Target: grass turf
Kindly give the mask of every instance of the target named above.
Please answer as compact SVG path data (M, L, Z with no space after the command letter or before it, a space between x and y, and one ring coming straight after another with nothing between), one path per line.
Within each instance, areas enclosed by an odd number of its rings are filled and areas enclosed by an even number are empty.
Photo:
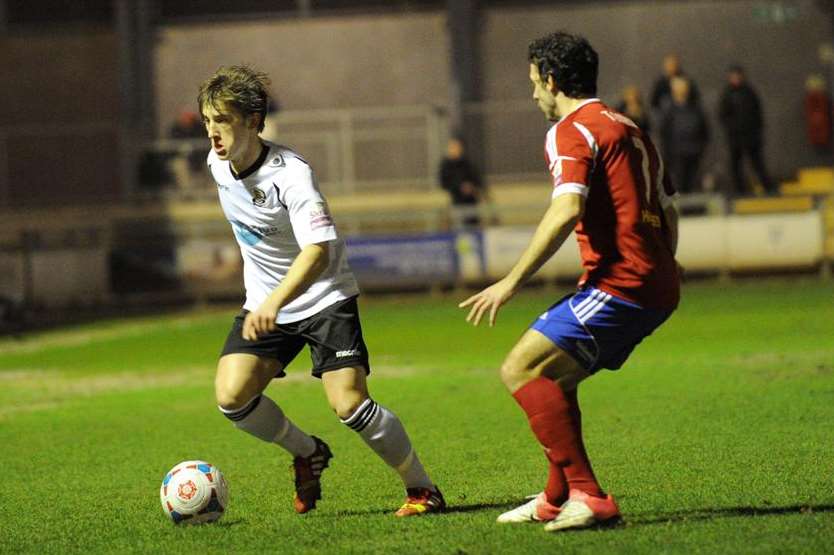
M378 552L382 553L663 552L826 552L834 540L834 347L834 285L828 282L764 282L688 285L681 308L664 327L640 346L622 371L598 374L581 387L586 443L602 485L616 495L626 519L625 527L549 536L538 526L497 526L494 517L542 488L546 465L521 412L499 384L496 368L519 334L560 292L533 289L505 306L494 329L466 327L454 298L394 297L362 301L363 323L374 366L371 387L374 398L398 412L451 508L447 515L401 520L390 515L403 499L398 479L328 409L319 382L309 377L306 352L292 365L289 378L267 390L300 426L327 439L337 456L324 477L324 499L316 511L300 517L292 512L289 455L236 431L213 407L212 369L234 310L220 310L109 322L0 341L0 552ZM219 524L176 528L163 517L157 496L160 479L176 462L196 457L218 464L231 484L231 505Z

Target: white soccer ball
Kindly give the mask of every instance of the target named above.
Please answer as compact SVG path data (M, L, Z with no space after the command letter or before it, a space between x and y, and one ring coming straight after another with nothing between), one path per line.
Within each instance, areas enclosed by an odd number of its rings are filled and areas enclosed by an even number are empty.
M223 515L228 504L228 487L224 477L218 468L207 462L197 460L181 462L167 473L160 488L160 496L163 512L176 524L185 523L192 524L214 522Z

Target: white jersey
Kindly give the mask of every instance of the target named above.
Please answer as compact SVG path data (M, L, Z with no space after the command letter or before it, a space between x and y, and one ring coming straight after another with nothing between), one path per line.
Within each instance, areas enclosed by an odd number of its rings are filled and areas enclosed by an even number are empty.
M320 192L311 167L295 153L286 147L263 141L265 146L260 157L250 169L239 175L234 174L229 161L220 160L212 150L208 156L209 169L218 187L219 200L225 215L232 227L243 258L246 295L244 309L252 311L259 307L285 277L290 266L305 246L325 242L329 245L330 262L328 267L307 290L279 311L277 323L290 323L310 317L336 302L359 294L358 286L348 266L343 241L338 236L324 198Z

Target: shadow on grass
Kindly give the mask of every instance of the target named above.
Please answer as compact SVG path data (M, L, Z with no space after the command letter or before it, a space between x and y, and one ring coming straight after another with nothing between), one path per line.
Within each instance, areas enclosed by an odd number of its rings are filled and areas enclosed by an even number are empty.
M448 513L462 513L475 512L489 510L507 510L515 507L519 505L520 501L507 501L503 502L484 503L464 504L456 504L448 507L445 512Z
M392 514L396 510L389 507L384 509L376 508L361 510L340 510L334 513L328 513L316 511L313 511L312 515L316 518L337 518L355 516L385 515Z
M600 531L608 531L612 532L626 528L713 520L724 518L770 516L779 515L825 513L834 513L834 504L798 504L787 506L761 507L731 507L711 509L696 509L677 511L653 516L625 515L625 520L611 525L604 525L591 528ZM446 514L507 510L518 505L518 501L463 504L455 504L448 507L443 514L427 516L436 518ZM316 513L315 518L339 518L355 516L391 516L394 511L391 507L382 509L378 508L362 510L346 510L330 514L324 513ZM233 526L241 522L241 520L219 522L220 525Z
M228 528L236 526L245 522L244 518L236 518L234 519L224 519L218 522L211 523L213 528L217 527L222 528Z
M442 514L465 513L483 511L491 511L501 509L505 510L518 505L518 502L508 501L504 502L465 504L455 504L448 506ZM335 518L349 516L390 515L396 510L391 508L380 509L353 510L339 511L333 514L326 514L320 513L316 516L320 518Z
M834 511L834 504L795 504L797 505L762 507L733 507L710 509L696 509L672 512L651 517L644 517L636 516L626 519L626 526L630 527L699 521L704 521L725 518L771 516L798 514L829 513Z

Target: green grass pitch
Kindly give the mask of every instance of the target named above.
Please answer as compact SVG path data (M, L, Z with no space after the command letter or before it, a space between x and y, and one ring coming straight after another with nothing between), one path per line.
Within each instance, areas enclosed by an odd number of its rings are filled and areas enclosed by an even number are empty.
M834 284L794 280L687 285L680 310L636 351L623 370L599 374L580 387L587 446L603 486L617 497L627 524L618 528L551 535L538 525L498 526L494 518L543 487L546 464L520 410L502 388L495 369L527 324L563 292L538 288L520 295L504 308L494 329L468 327L454 297L365 297L360 306L374 370L370 383L373 396L400 414L425 464L446 495L451 510L445 515L400 520L391 515L404 498L398 479L329 410L319 383L309 376L306 352L291 366L290 378L267 389L301 427L326 439L336 455L323 480L324 498L315 512L299 517L291 509L292 485L288 454L235 430L214 407L212 381L216 357L234 313L234 308L104 322L0 342L0 552L321 553L830 553L834 542ZM194 458L209 460L221 468L230 483L231 501L227 514L217 524L176 528L159 508L158 487L165 472L179 461Z

